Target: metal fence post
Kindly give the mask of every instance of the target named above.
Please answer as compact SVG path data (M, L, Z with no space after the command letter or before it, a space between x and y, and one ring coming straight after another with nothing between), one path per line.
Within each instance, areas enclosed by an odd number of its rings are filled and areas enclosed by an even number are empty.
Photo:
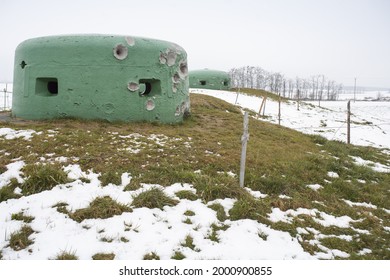
M242 148L241 158L240 167L240 176L239 181L240 187L244 187L245 167L246 158L247 142L249 138L248 126L249 122L249 117L248 112L245 112L244 116L243 129L244 127L242 138L241 136Z

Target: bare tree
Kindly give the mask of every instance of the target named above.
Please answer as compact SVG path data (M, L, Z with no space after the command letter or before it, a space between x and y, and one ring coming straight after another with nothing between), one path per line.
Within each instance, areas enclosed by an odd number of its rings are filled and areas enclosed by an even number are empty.
M282 94L282 96L290 98L297 98L297 94L299 90L299 98L304 99L319 100L319 102L323 100L325 91L326 89L326 100L337 100L338 96L343 88L342 84L338 84L334 81L329 80L323 75L313 75L308 78L304 78L296 77L295 80L286 78L284 75L278 72L269 72L260 67L250 66L244 66L239 68L232 68L229 72L232 86L239 88L250 88L267 90L277 94Z

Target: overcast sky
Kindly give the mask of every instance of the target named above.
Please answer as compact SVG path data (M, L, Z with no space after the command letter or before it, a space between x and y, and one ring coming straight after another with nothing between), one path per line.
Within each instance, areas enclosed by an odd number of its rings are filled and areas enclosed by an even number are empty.
M367 86L390 87L390 0L138 0L0 0L0 82L12 82L14 51L19 43L30 38L49 35L89 33L131 35L165 40L177 43L187 51L190 70L206 68L225 70L246 65L259 66L270 71L280 72L291 78L300 77L305 78L315 74L323 74L327 77L345 85L353 85L356 76L358 85Z

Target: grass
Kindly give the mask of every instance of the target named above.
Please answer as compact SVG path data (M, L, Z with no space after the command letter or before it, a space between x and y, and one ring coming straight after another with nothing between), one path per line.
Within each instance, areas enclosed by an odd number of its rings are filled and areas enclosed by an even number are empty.
M104 219L112 217L116 215L120 215L124 212L132 212L132 209L125 205L120 204L115 201L109 196L99 197L95 199L90 203L89 207L80 209L74 212L69 214L70 218L78 222L81 222L86 219Z
M191 210L186 210L184 213L185 216L194 216L195 214L195 212Z
M224 207L220 204L218 203L214 203L208 206L208 207L216 212L217 218L219 221L223 222L229 217L226 214Z
M160 260L160 257L156 254L158 253L152 252L147 254L146 253L143 257L143 260Z
M230 90L235 92L239 91L241 93L242 93L253 96L262 97L266 97L273 100L279 100L279 96L278 95L264 90L258 89L245 88L241 88L237 89L238 88L234 88ZM281 100L286 102L288 99L281 96Z
M246 195L246 191L239 187L237 180L226 175L218 175L211 176L213 175L199 175L194 178L193 185L196 189L202 199L207 202L217 199L232 198L239 198Z
M179 251L175 251L171 258L171 259L178 260L182 260L186 258L184 254Z
M211 226L211 233L206 237L209 239L214 242L219 243L218 231L222 230L224 231L228 229L230 227L227 225L218 225L213 223Z
M132 206L136 208L140 208L144 207L152 209L155 208L163 209L164 206L175 206L178 202L178 201L167 196L161 189L157 188L152 188L149 190L145 191L141 193L133 199Z
M191 235L187 235L185 238L185 240L180 244L181 246L186 247L194 251L199 252L200 250L196 248L196 247L193 242L194 241L192 236Z
M67 214L69 214L69 211L67 209L68 204L64 202L59 202L57 203L51 207L56 208L58 209L56 210L60 213Z
M21 195L15 193L15 188L19 186L19 184L16 179L12 178L10 183L7 185L1 188L0 189L0 202L7 201L8 199L12 199L19 198Z
M112 170L108 170L110 171L103 173L100 177L99 175L99 179L101 182L102 186L106 186L111 183L115 185L120 185L121 183L121 174Z
M248 219L257 220L261 222L268 223L267 218L267 214L269 213L270 207L265 204L262 200L258 200L252 197L248 197L237 200L229 211L229 215L231 220L235 220Z
M29 223L34 220L34 217L25 215L24 214L23 212L18 212L20 213L15 213L11 215L11 220L15 220L22 221L26 223Z
M113 253L96 253L98 254L94 254L92 257L93 260L113 260L115 258L115 254Z
M189 200L194 201L198 199L198 196L192 192L188 190L182 190L175 193L175 195L180 199L185 199Z
M20 186L23 196L50 189L59 183L64 184L70 181L62 168L69 164L79 164L82 170L90 170L101 175L102 186L109 184L120 185L120 173L129 172L132 177L130 184L124 188L131 193L147 183L169 186L175 183L187 183L193 185L197 192L182 190L175 193L177 199L166 196L162 189L153 189L142 193L135 197L131 207L160 208L177 205L178 199L200 200L204 203L211 202L209 207L216 212L217 218L221 223L227 220L251 219L263 223L271 228L287 232L294 238L298 236L297 228L313 228L327 235L354 235L353 241L347 246L337 240L319 240L326 246L339 248L350 254L350 258L390 259L389 251L385 249L390 239L390 233L383 228L390 227L390 216L384 209L390 209L390 174L374 172L371 168L356 165L351 156L389 165L390 156L375 148L347 145L338 141L329 141L322 137L305 135L296 131L253 119L249 123L250 138L248 143L245 182L245 187L269 195L262 199L256 199L238 186L238 179L225 174L230 171L239 175L240 161L240 140L242 133L242 113L239 109L225 102L208 96L191 94L192 116L182 124L166 125L151 123L109 123L101 121L65 120L0 124L0 127L10 127L14 129L33 129L42 133L34 135L26 150L26 141L22 139L6 140L0 137L0 150L5 152L0 159L0 170L5 171L7 165L18 157L26 163L22 176L25 182L20 184L14 179L6 186L0 189L0 202L20 197L13 191ZM267 215L276 207L284 211L302 208L315 209L339 217L346 215L359 222L350 225L357 229L368 230L370 234L362 234L350 228L324 227L313 221L313 217L300 216L289 223L272 223ZM86 219L111 217L132 209L128 206L120 205L111 199L95 200L86 208L70 213L66 204L54 206L59 211L78 221ZM301 235L303 249L312 254L321 251L313 242L316 238L315 234ZM225 213L223 206L213 200L231 198L236 200L229 213ZM41 156L52 160L57 156L67 157L67 163L39 164ZM348 206L342 199L358 202L373 203L377 209ZM272 96L265 92L253 90L241 90L248 94ZM324 187L316 191L306 188L307 184L320 184ZM357 255L365 247L373 251L365 256ZM330 171L336 172L340 178L330 178L326 175ZM58 130L54 137L49 137L48 130ZM137 154L129 152L126 148L141 149ZM259 238L267 238L259 232ZM219 237L214 229L215 240ZM288 199L279 197L288 195Z
M20 230L15 232L10 235L9 245L13 250L18 251L26 248L30 245L33 244L33 241L29 239L30 235L34 233L34 232L30 226L28 226L24 225Z
M78 260L78 258L75 254L75 250L74 252L68 251L61 251L57 256L56 254L55 260Z
M46 164L47 165L39 164L31 164L24 167L23 170L27 178L21 186L22 192L23 194L28 195L38 193L43 191L52 189L55 186L59 184L64 184L70 181L67 176L67 174L56 165Z

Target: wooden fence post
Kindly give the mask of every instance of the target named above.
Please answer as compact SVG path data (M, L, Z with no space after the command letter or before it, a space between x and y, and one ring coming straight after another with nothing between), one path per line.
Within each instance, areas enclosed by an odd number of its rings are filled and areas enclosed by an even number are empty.
M260 106L260 108L258 114L260 117L261 113L261 112L263 108L263 106L265 111L265 105L267 97L265 95L262 100L262 102ZM264 116L264 111L263 113Z
M245 168L246 158L247 142L249 138L249 134L248 129L249 119L248 112L245 112L244 116L243 129L243 134L241 138L242 145L242 149L240 165L240 176L239 181L240 187L244 187Z
M280 125L281 121L281 96L279 91L278 98L278 125Z
M235 106L237 103L240 91L240 88L238 88L237 94L235 102Z
M300 108L299 109L300 102L300 91L298 88L297 93L297 109L299 112Z

